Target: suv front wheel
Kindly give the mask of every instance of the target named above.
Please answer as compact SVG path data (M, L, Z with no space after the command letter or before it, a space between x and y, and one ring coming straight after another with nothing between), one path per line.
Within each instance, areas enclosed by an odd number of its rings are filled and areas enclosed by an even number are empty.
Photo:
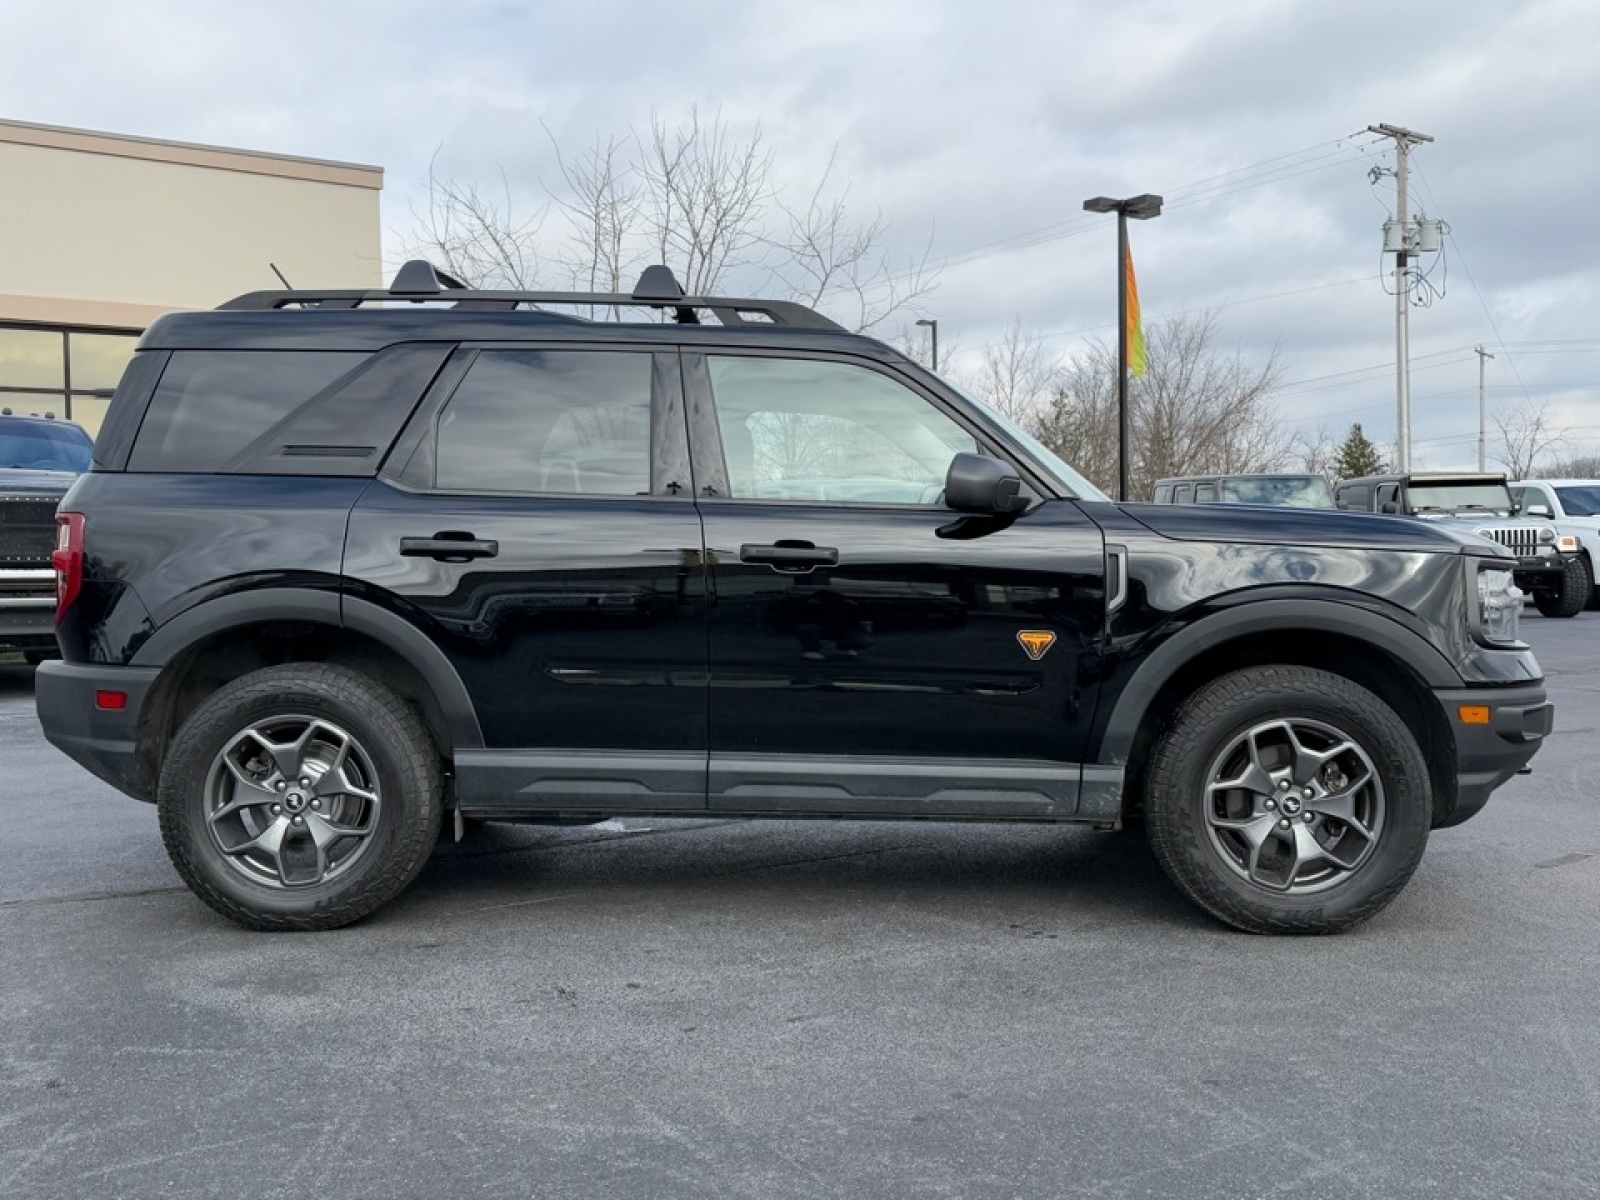
M1594 591L1594 583L1585 557L1579 553L1565 557L1560 587L1552 591L1539 591L1534 593L1535 607L1546 618L1568 618L1576 616L1586 608Z
M399 893L414 878L433 849L441 816L442 774L434 744L415 712L393 692L368 677L343 667L308 663L273 667L253 672L216 691L183 723L163 764L157 798L163 838L173 864L192 890L216 911L251 929L312 930L336 928L360 919Z
M1331 933L1352 927L1383 909L1408 881L1425 848L1431 815L1427 768L1412 733L1379 697L1340 675L1291 665L1242 669L1208 683L1187 700L1157 747L1147 778L1145 817L1154 853L1169 876L1195 902L1228 924L1253 932Z

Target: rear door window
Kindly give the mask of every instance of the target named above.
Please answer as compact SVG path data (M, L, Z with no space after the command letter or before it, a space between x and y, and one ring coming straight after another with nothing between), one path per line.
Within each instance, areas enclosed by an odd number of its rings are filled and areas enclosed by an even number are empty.
M652 439L652 357L649 353L565 350L485 350L479 354L439 416L436 428L433 488L444 491L473 494L491 492L608 496L648 495L651 491Z

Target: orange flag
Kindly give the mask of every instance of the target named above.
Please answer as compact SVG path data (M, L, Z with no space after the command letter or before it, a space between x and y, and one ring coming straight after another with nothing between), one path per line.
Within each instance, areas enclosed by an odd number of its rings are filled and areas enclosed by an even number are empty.
M1147 372L1147 348L1142 326L1138 291L1131 250L1129 245L1124 265L1127 295L1127 327L1128 361L1130 373L1135 376L1144 376Z

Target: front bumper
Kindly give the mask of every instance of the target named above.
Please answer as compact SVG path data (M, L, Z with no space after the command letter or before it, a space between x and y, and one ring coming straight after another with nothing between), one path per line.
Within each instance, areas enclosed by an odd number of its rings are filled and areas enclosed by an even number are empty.
M30 648L55 645L55 578L53 570L0 568L0 646L14 646Z
M31 648L56 646L53 596L49 601L20 603L0 598L0 646Z
M124 667L46 661L34 673L37 714L46 739L99 778L138 800L154 802L153 780L144 779L138 760L138 728L146 696L159 674L159 668ZM122 709L102 709L96 700L100 692L120 692L127 696Z
M1434 692L1445 711L1446 720L1455 735L1457 766L1457 792L1454 804L1434 813L1435 828L1459 824L1482 810L1494 790L1525 768L1553 727L1553 710L1542 684L1505 688L1438 689ZM1488 721L1470 723L1462 718L1462 709L1488 710Z

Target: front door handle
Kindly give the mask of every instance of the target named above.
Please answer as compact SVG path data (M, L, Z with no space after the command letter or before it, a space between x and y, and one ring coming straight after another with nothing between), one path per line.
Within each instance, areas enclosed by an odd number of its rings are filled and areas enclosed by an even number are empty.
M472 533L453 531L442 531L430 537L401 537L400 542L400 555L407 557L429 557L441 562L456 563L468 562L474 559L495 557L498 553L498 541L477 539Z
M838 564L839 554L836 548L814 546L811 542L784 540L771 545L742 544L738 556L742 564L767 565L776 570L804 572L819 566L832 566Z

